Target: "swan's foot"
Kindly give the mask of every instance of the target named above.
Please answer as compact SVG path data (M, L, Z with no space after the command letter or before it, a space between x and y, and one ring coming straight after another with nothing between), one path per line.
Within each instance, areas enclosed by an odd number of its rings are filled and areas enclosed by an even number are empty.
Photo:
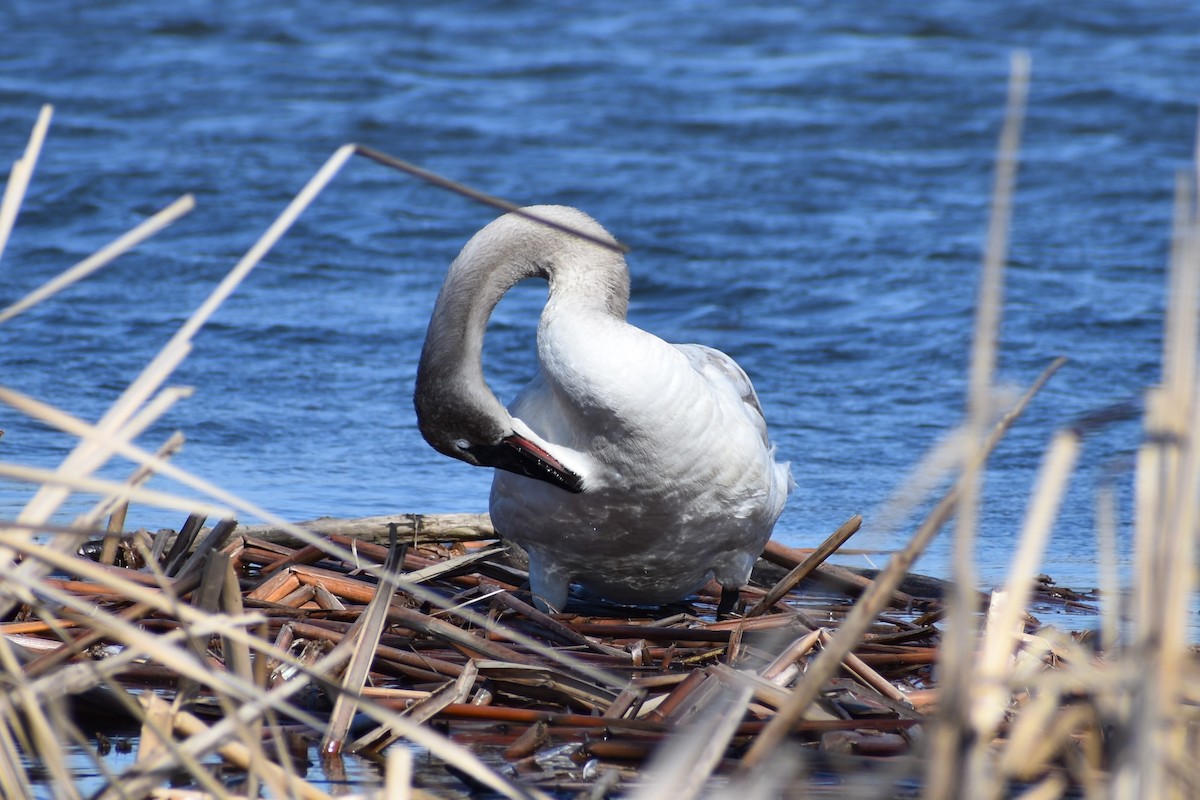
M720 599L717 607L716 614L718 620L728 618L736 606L740 598L740 589L722 586Z

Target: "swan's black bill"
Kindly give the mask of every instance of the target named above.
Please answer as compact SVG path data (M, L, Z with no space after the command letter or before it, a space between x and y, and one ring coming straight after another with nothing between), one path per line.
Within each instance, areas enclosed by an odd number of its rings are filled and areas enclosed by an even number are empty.
M534 443L523 437L513 434L494 445L474 445L467 450L480 464L512 472L527 477L543 481L573 493L580 493L583 489L582 479Z

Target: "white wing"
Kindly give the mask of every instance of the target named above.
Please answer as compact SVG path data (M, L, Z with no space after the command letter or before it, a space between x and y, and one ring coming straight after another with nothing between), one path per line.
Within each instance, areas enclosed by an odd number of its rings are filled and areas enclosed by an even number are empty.
M687 359L693 368L715 386L723 380L740 396L749 416L760 433L764 445L769 445L767 426L761 405L751 382L744 370L729 356L718 350L700 344L676 344L675 346Z

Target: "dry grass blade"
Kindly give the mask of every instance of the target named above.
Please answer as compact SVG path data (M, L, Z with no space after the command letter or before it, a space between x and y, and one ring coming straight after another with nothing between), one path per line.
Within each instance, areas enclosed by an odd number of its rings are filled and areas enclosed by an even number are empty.
M971 713L977 739L976 758L985 760L997 725L1008 705L1007 679L1018 642L1013 640L1013 631L1022 631L1021 619L1030 595L1033 581L1079 451L1080 437L1076 430L1065 430L1056 435L1049 448L1035 484L1035 491L1028 510L1017 552L1011 564L1005 592L994 617L989 617L975 685L972 692L974 698Z
M850 652L843 657L843 666L853 675L865 685L875 690L881 695L894 702L906 706L912 706L905 695L859 657ZM821 629L817 631L819 640L823 647L829 647L831 637L827 629Z
M622 243L597 237L564 224L545 219L510 202L482 192L411 163L363 145L351 145L357 154L376 162L418 178L441 188L449 190L491 207L510 213L514 213L541 224L557 229L605 248L627 254L631 249Z
M5 797L20 798L32 797L33 793L29 781L29 777L22 763L22 751L14 737L14 731L20 729L9 722L19 719L18 713L4 694L0 693L0 717L4 722L0 727L0 794Z
M1101 653L1114 653L1120 636L1120 620L1127 605L1121 602L1122 595L1119 579L1118 559L1116 494L1111 482L1105 481L1097 492L1095 519L1099 571L1099 584L1101 599L1101 626L1100 649Z
M479 562L488 560L494 556L507 550L505 546L487 548L450 559L403 575L403 580L408 584L417 584L432 580L442 575L463 569Z
M243 686L236 678L204 668L194 671L190 660L192 656L184 651L165 650L163 646L172 636L167 634L162 642L142 642L144 633L134 627L109 630L110 635L127 644L126 651L103 661L79 666L86 667L74 683L65 681L62 671L37 682L35 691L77 691L115 673L122 664L149 653L178 671L206 683L225 696L238 699L240 705L220 723L187 740L180 752L192 759L225 743L237 729L270 707L320 729L322 724L288 702L288 698L308 685L308 680L293 679L264 694L253 686ZM475 756L424 727L412 724L364 700L361 710L381 723L393 726L405 736L507 797L525 796L482 764ZM247 640L246 626L256 624L257 618L225 620L221 615L196 615L181 606L174 610L185 618L192 634L198 636L216 634ZM179 753L170 753L155 759L147 766L148 774L130 775L122 779L121 792L132 794L148 791L157 780L157 771L179 763ZM313 677L325 674L347 656L344 652L330 654L313 664L309 675ZM56 601L68 605L75 605L75 598L46 588L45 592ZM266 647L260 640L249 639L273 659L287 660L287 655ZM107 629L109 621L101 617L93 623ZM135 594L140 587L129 585ZM59 554L48 554L53 559Z
M409 800L412 796L412 777L413 759L411 751L403 748L395 748L388 756L386 767L386 780L384 796L390 800Z
M7 322L32 307L93 273L155 234L192 210L196 204L191 195L185 195L174 202L123 235L0 312L0 324Z
M1136 646L1144 653L1146 678L1137 689L1132 726L1136 744L1117 770L1117 788L1145 796L1176 798L1191 796L1187 766L1194 762L1188 722L1180 707L1191 660L1185 639L1195 586L1194 564L1197 523L1197 493L1200 488L1200 449L1195 438L1200 431L1200 405L1197 401L1196 372L1196 308L1200 285L1200 217L1193 191L1179 191L1171 283L1163 368L1164 386L1146 393L1146 440L1138 454L1137 515L1138 568L1144 582L1138 589Z
M428 727L412 723L400 716L385 710L363 698L359 710L379 722L393 727L413 743L424 748L480 783L501 795L516 800L528 800L529 794L505 780L467 749L443 737ZM227 739L239 722L249 719L267 707L288 708L288 698L307 687L307 680L293 679L281 684L240 707L234 716L223 720L200 734L192 736L185 745L189 753L207 753ZM344 652L329 654L313 663L308 674L312 676L325 675L337 667L346 657ZM148 783L138 783L139 789ZM117 800L106 797L99 800Z
M14 162L3 197L0 201L0 256L2 256L13 228L43 144L53 112L53 107L47 103L41 108L23 156Z
M106 443L112 441L130 418L190 350L189 343L181 342L168 345L109 409L96 426L97 436L79 443L58 468L58 472L70 476L87 476L108 459ZM46 522L69 496L69 488L57 483L41 487L24 508L17 519L22 522L33 523Z
M243 744L236 742L231 742L219 746L217 750L222 757L241 769L253 769L272 773L275 780L286 787L289 797L304 800L332 800L332 796L316 788L312 784L286 772L278 766L261 760L256 761L252 759L253 752ZM208 732L210 727L190 713L177 711L171 716L174 729L185 736L199 736ZM157 702L163 702L152 695L143 695L143 702L148 707Z
M1030 80L1030 57L1026 51L1017 51L1011 57L1007 104L998 149L978 304L969 379L969 401L972 409L977 409L986 418L991 403L992 377L995 369L1003 295L1003 270L1007 256L1019 149Z
M349 541L386 544L388 525L395 522L399 527L402 539L411 545L489 540L499 538L487 514L469 513L455 513L431 515L406 513L348 519L325 517L293 524L316 537L344 538ZM244 535L288 546L298 546L306 541L293 536L289 531L274 524L245 525L240 529Z
M986 246L978 296L969 379L966 468L959 480L961 497L958 511L953 563L953 584L946 637L942 647L943 670L941 713L933 737L933 756L929 763L926 797L936 800L948 800L963 788L962 761L957 755L969 729L969 677L976 630L974 592L977 584L974 565L977 515L983 475L983 460L976 455L982 447L993 403L993 383L1003 296L1003 272L1006 259L1019 145L1029 83L1029 58L1026 52L1016 52L1011 59L1007 106L998 150Z
M56 784L65 783L65 793L72 798L80 797L64 764L56 733L57 727L52 723L48 712L61 701L61 697L54 699L40 696L31 682L27 680L21 670L20 664L7 637L0 637L0 668L12 684L7 690L24 713L24 731L33 752L39 753L52 780Z
M395 623L466 649L478 657L519 664L533 665L533 657L525 655L500 644L470 633L453 624L415 610L393 606L388 610L388 619ZM455 613L465 613L465 608L458 608ZM484 628L494 628L496 625L488 625ZM610 678L606 683L612 682Z
M144 695L137 700L142 712L142 725L139 737L138 757L134 769L141 773L150 774L149 765L157 760L165 760L174 765L173 772L183 771L192 776L203 791L202 796L207 800L233 800L222 784L192 755L186 752L172 736L174 712L169 703L152 695ZM126 781L125 776L109 776L106 792L111 795L115 793L120 800L130 800L147 794L149 789L137 793Z
M785 648L767 665L760 671L759 676L764 679L780 685L787 685L800 671L796 665L799 660L811 652L821 637L821 629L806 631Z
M471 659L457 678L417 701L407 709L406 715L413 723L425 723L445 710L449 705L465 703L478 675L477 661ZM352 744L350 750L357 753L380 753L400 738L401 734L385 725L381 725L362 736Z
M117 502L135 501L160 508L220 517L234 516L231 509L159 491L142 488L132 485L78 475L72 475L24 465L0 462L0 476L44 486L61 487L75 491L100 495L111 498Z
M993 404L993 383L1003 303L1003 272L1006 259L1021 129L1023 124L1029 79L1029 56L1022 51L1012 55L1007 105L998 150L985 251L979 287L969 376L967 428L970 451L966 460L970 464L981 464L972 452L982 444ZM954 583L964 593L973 592L976 584L973 563L977 497L980 487L981 467L969 467L961 479L962 488L954 562ZM968 651L974 635L970 624L974 604L954 601L951 605L951 627L946 648L947 665L952 672L969 663Z

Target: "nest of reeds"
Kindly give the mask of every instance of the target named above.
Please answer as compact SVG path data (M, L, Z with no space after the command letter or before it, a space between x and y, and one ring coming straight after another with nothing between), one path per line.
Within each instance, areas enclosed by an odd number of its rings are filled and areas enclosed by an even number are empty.
M322 520L302 527L317 539L307 544L272 526L202 528L203 517L193 516L175 531L90 540L75 554L62 553L44 584L73 598L72 609L49 618L46 608L24 603L2 630L32 685L71 676L72 692L53 722L74 728L76 740L135 725L140 741L137 764L120 779L121 790L152 786L183 757L161 743L182 736L179 747L223 726L257 739L218 746L218 752L244 775L239 782L284 788L287 796L322 796L306 776L326 781L332 760L381 757L422 725L443 739L415 780L436 790L605 796L687 781L699 787L736 780L745 758L836 634L852 605L876 579L824 561L860 527L855 516L813 551L770 545L735 611L728 619L716 620L719 586L667 608L628 609L576 598L569 613L550 615L537 610L521 587L528 581L482 515ZM910 772L937 696L935 676L945 584L908 575L884 600L886 606L787 730L792 766L827 780L853 778L864 758ZM686 773L665 778L646 767L666 745L688 748ZM1022 656L1041 670L1059 651L1049 643ZM80 608L110 620L103 628L85 623ZM144 640L140 648L129 643L134 629ZM1046 591L1041 601L1066 604Z

